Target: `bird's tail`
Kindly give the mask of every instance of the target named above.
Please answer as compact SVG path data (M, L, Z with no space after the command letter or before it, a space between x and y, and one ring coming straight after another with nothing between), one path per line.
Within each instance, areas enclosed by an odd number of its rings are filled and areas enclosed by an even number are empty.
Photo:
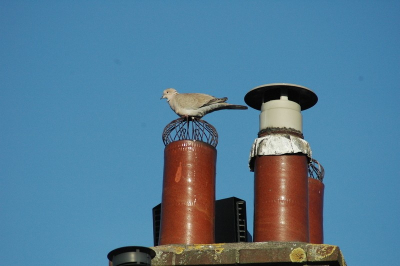
M207 113L209 113L219 110L227 109L231 109L244 110L249 108L246 106L241 105L237 105L226 103L220 103L218 107L214 107L213 109L207 111Z
M240 109L244 110L249 108L246 106L240 105L228 104L224 106L220 109Z

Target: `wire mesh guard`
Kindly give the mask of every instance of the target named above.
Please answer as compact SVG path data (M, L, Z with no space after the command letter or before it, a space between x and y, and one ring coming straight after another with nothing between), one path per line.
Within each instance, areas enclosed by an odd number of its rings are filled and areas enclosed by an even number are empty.
M324 178L324 173L325 175L324 169L320 163L316 160L315 159L311 159L309 164L308 167L309 177L315 179L316 179L322 182Z
M192 118L185 118L181 117L169 123L164 129L162 137L164 144L167 145L172 142L180 140L192 140L201 141L209 144L216 148L218 141L218 134L216 130L212 125L205 121L200 119Z

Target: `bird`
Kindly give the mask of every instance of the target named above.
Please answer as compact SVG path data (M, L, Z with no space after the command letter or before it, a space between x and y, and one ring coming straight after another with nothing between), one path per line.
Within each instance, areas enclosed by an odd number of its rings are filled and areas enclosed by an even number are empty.
M183 117L190 118L194 119L195 118L199 119L207 114L218 110L227 109L239 109L243 110L248 108L247 106L230 104L226 102L228 99L227 97L219 98L209 95L201 93L178 93L178 91L172 88L167 88L169 89L164 90L161 99L166 99L169 104L171 108L178 116Z

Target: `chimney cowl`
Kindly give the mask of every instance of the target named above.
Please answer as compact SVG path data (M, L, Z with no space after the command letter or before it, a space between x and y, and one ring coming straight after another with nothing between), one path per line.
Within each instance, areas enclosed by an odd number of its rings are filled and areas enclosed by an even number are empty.
M256 87L251 90L246 94L244 99L247 105L257 110L261 110L263 104L271 100L279 100L284 93L287 94L288 100L298 103L303 111L310 108L316 104L318 100L317 95L311 90L303 86L298 85L294 84L284 83L270 83L272 84L267 84Z
M107 257L109 261L111 261L114 266L125 265L123 266L136 265L151 265L151 259L155 257L156 254L155 251L149 248L140 246L125 246L127 247L122 247L115 249L108 253Z
M244 99L247 104L254 109L261 110L260 117L260 132L264 131L268 128L287 128L298 132L302 135L302 118L301 111L309 108L316 104L318 99L315 93L305 87L297 85L284 83L274 83L260 86L253 89L246 94Z

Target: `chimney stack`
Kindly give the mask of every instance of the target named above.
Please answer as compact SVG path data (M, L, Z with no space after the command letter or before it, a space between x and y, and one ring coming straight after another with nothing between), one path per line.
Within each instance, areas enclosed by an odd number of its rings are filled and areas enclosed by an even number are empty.
M245 102L251 107L261 111L260 118L260 130L257 138L253 144L250 156L250 170L254 172L255 181L254 186L254 233L253 238L255 242L274 241L290 241L309 242L310 238L309 223L309 192L308 165L311 158L311 150L309 144L305 141L303 136L301 111L309 108L316 104L318 100L317 95L307 88L298 85L281 83L277 83L259 86L246 93Z
M216 148L218 140L217 132L213 126L202 120L180 118L173 121L165 127L163 134L163 141L166 146L164 152L164 165L163 186L161 210L161 223L160 230L159 245L174 244L210 244L215 242L215 186L216 164L217 153Z

